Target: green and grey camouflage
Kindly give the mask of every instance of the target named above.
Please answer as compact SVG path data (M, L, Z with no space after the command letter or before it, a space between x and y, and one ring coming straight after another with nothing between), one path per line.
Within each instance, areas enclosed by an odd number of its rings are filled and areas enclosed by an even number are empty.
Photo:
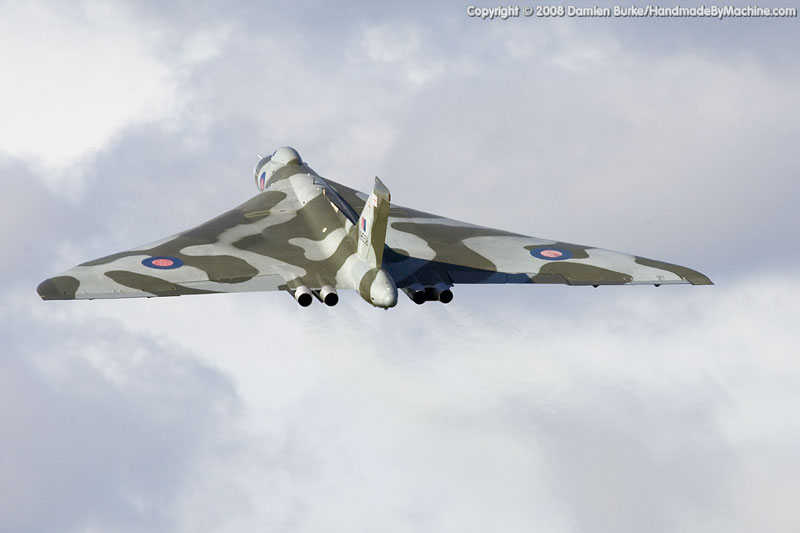
M371 305L385 309L396 305L399 288L417 303L434 300L449 303L454 283L555 283L571 285L713 284L707 276L685 267L608 250L521 235L465 223L391 204L389 189L377 178L370 196L322 177L305 164L295 149L284 146L259 162L254 173L259 194L240 206L194 228L158 242L84 263L41 283L36 290L44 300L169 296L213 293L286 290L305 307L316 298L330 306L338 302L337 289L353 289Z

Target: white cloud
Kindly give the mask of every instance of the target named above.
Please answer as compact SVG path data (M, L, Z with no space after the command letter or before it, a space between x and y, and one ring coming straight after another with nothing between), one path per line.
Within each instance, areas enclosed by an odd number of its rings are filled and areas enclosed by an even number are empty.
M145 29L126 12L92 4L60 9L40 3L29 3L7 11L0 24L0 61L6 73L0 92L3 120L0 130L0 147L12 156L35 159L51 170L68 167L85 155L103 146L115 132L131 122L159 117L174 105L174 82L168 66L159 61L148 43Z
M171 345L127 334L119 324L101 318L90 323L51 321L31 306L24 290L9 298L15 306L1 309L3 348L0 358L1 410L6 429L0 436L0 448L4 459L0 490L4 503L0 526L3 531L162 531L172 529L180 517L175 510L186 483L194 477L195 464L210 457L225 458L225 443L236 434L237 397L226 377ZM73 336L74 327L82 328L87 335ZM34 312L35 320L22 309Z
M422 34L420 28L406 25L384 24L367 28L364 32L361 45L366 58L373 62L376 68L389 69L392 73L392 77L398 81L416 87L431 81L443 73L444 69L443 64L437 60L435 50L430 42Z
M516 21L494 24L459 18L391 21L364 12L347 21L336 9L322 14L324 29L295 12L240 11L190 4L137 13L131 5L85 4L78 10L33 3L0 21L0 57L18 71L29 64L7 53L8 43L48 66L52 76L82 108L102 92L75 86L74 71L115 89L124 105L87 117L87 128L61 143L62 162L50 161L30 138L12 157L105 178L112 170L118 182L91 180L92 191L68 208L19 177L31 174L2 167L5 197L12 198L0 237L11 260L3 263L4 305L0 307L2 419L16 421L0 438L0 456L20 458L0 481L0 490L15 512L1 515L0 529L218 530L530 531L790 530L795 524L791 495L799 492L800 467L796 357L799 285L780 259L791 256L796 228L790 207L797 165L789 149L796 127L796 67L762 61L771 51L739 54L753 34L746 29L726 38L726 26L713 22L719 42L707 48L708 24L691 47L643 39L634 47L626 31L638 23ZM179 230L178 212L197 222L233 205L242 179L250 191L253 152L293 143L318 171L354 186L368 186L375 172L385 178L399 203L510 229L602 245L637 239L630 251L682 262L670 248L717 264L708 274L723 284L708 288L457 287L454 304L417 307L406 300L389 312L376 311L349 292L337 308L300 309L285 293L101 302L39 302L33 278ZM46 102L57 134L78 114ZM44 94L37 84L18 104L38 117L34 100ZM7 86L17 91L48 78L36 71ZM0 131L25 130L14 113ZM58 43L66 70L46 54ZM130 61L131 71L110 62L109 55ZM221 13L242 17L231 24Z
M147 122L156 122L174 117L184 105L185 96L179 92L179 86L188 69L213 57L229 35L231 29L224 24L189 32L181 46L182 53L174 54L164 49L170 42L167 28L154 18L138 16L128 4L85 1L70 6L48 2L29 2L5 10L0 22L0 63L4 72L4 80L0 87L0 153L32 163L45 181L69 189L75 189L86 158L101 150L126 126Z
M800 79L797 70L775 68L746 53L721 57L709 50L635 48L623 45L620 37L590 32L573 41L569 32L546 27L527 33L524 27L501 27L496 40L464 41L456 53L465 53L483 65L479 77L452 75L427 88L425 98L412 101L397 130L386 165L397 177L382 173L390 187L400 179L407 191L395 190L398 203L523 233L587 243L680 262L717 252L699 269L729 266L742 240L775 242L774 229L793 227L786 191L796 189L795 165L788 160L800 110L795 94ZM578 68L566 67L555 60L576 50L592 49L596 61ZM410 200L403 199L421 190L426 192Z
M182 62L188 65L194 65L214 59L220 54L222 48L232 36L235 30L232 24L218 23L206 28L201 28L197 31L191 34L182 42L180 55Z
M182 497L191 525L207 520L225 530L249 529L258 524L294 531L310 530L334 519L342 531L361 525L423 531L481 531L492 526L519 532L534 524L557 531L591 528L620 531L699 529L710 523L741 532L757 524L762 507L771 508L773 528L784 529L793 524L792 506L772 500L772 490L763 487L767 471L773 487L795 488L800 461L796 451L782 444L800 438L800 428L792 418L800 399L793 384L800 374L800 365L790 350L800 339L791 324L800 318L794 306L800 287L794 280L752 278L732 287L692 288L617 288L519 287L511 300L481 311L476 293L491 289L462 287L452 306L416 306L404 300L391 314L369 309L350 293L337 308L300 308L285 294L263 294L120 302L67 303L46 313L61 331L69 323L80 330L101 317L112 317L132 335L180 346L232 377L242 398L249 437L236 443L237 456L205 459L215 479L197 479ZM218 484L243 497L242 503L226 500L223 514L207 504ZM214 315L214 328L196 328Z

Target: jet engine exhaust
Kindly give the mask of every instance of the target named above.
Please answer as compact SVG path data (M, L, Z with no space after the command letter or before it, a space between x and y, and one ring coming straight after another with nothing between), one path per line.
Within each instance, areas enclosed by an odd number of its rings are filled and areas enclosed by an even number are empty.
M308 307L312 302L313 298L312 292L306 285L301 285L295 289L293 295L296 300L300 306L304 307Z
M415 304L420 305L424 303L429 299L427 295L425 287L419 284L414 284L412 285L401 289Z
M453 293L449 288L445 288L440 290L434 289L438 291L437 292L436 297L441 303L446 304L450 303L453 298Z
M416 284L401 289L415 304L420 305L428 301L439 301L444 304L450 303L454 297L449 285L441 283L433 287Z
M334 306L338 303L339 299L338 295L334 287L326 285L321 288L319 292L319 296L320 300L330 307Z

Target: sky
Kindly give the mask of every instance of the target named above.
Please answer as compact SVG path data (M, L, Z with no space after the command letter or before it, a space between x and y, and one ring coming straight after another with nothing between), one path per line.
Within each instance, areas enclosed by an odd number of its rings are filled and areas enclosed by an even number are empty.
M799 215L800 68L798 19L471 18L460 3L96 2L0 2L0 228L2 301L0 315L0 532L477 531L798 531L796 496L800 491L800 346ZM259 156L290 144L322 175L364 191L378 174L398 204L518 233L594 245L689 266L711 276L713 287L455 286L453 303L417 306L403 297L394 310L373 309L354 294L341 294L339 306L302 308L282 292L118 301L42 302L34 290L40 281L82 262L162 238L214 217L255 195L252 170Z

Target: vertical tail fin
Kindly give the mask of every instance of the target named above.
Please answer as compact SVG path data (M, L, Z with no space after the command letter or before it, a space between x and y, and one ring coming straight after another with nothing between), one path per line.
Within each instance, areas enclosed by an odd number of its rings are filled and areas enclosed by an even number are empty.
M374 187L365 205L359 221L357 251L358 256L375 268L381 267L389 214L390 193L387 187L376 176Z

